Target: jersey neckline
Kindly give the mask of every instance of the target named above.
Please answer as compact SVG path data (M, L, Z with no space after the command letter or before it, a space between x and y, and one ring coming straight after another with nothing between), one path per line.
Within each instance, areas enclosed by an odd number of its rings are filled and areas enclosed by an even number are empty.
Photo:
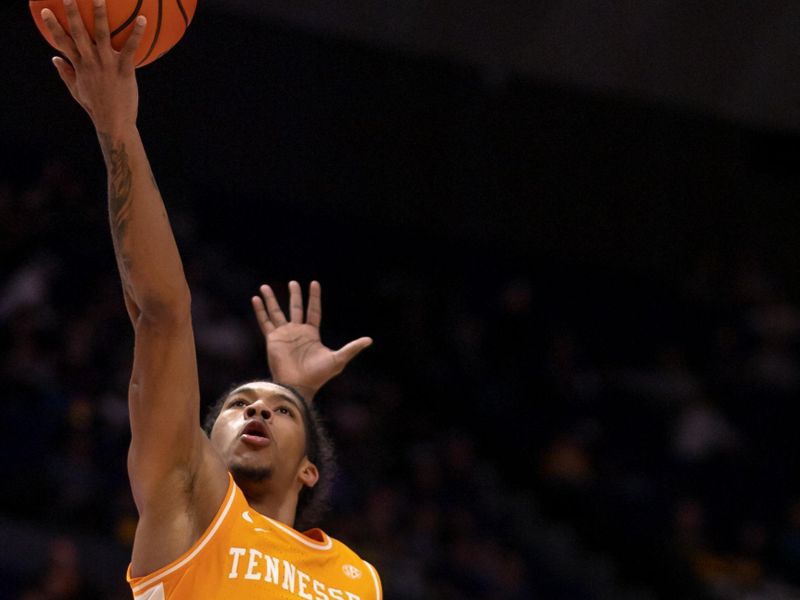
M332 538L319 528L310 529L305 532L300 532L279 521L258 513L266 519L279 530L298 541L311 548L319 550L330 550L333 546Z

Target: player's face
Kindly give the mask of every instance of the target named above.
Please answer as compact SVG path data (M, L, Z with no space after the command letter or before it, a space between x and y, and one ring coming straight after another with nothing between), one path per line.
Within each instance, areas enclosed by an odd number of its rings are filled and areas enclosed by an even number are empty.
M297 472L305 459L305 429L302 410L298 399L287 389L269 382L252 382L239 387L228 395L211 432L210 439L233 474L245 473L256 481L262 479L289 484L296 479Z

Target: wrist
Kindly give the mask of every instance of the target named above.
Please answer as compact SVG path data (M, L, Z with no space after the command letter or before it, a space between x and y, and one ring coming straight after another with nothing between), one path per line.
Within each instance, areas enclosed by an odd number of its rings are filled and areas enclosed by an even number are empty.
M105 139L110 139L114 140L127 138L138 133L136 122L122 121L117 122L99 122L95 123L95 127L96 133L101 142Z
M318 388L300 383L294 383L287 381L279 380L276 382L293 389L309 404L313 402L314 397L318 391Z

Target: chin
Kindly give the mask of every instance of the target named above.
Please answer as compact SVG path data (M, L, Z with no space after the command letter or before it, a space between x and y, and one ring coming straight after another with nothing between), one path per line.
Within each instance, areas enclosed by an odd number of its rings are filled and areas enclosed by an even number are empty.
M262 465L257 466L247 465L235 464L229 466L229 470L233 476L236 482L260 483L268 480L272 477L272 472L270 468Z

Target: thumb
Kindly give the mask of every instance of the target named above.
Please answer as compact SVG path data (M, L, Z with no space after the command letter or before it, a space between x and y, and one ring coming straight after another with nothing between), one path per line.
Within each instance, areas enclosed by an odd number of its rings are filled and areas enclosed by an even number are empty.
M368 337L362 337L347 344L335 352L336 361L343 366L350 362L353 358L363 350L370 346L373 342L372 338Z
M76 78L76 74L74 68L61 57L54 57L52 61L59 75L73 96L76 97L74 89Z

